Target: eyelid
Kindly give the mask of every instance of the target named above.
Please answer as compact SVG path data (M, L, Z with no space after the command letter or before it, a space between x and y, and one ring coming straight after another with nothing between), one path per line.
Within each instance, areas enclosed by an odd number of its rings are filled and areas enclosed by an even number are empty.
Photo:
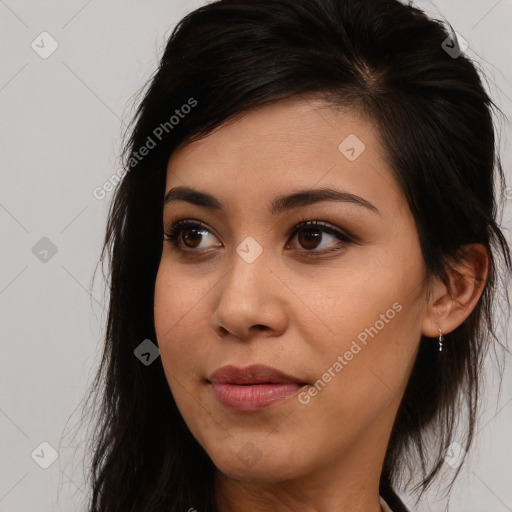
M191 218L184 218L178 219L171 223L169 227L164 229L164 233L166 240L173 239L183 231L186 229L195 229L205 231L207 231L213 235L218 238L214 231L208 226L201 221Z
M357 243L358 239L355 235L353 235L347 230L345 230L330 222L322 220L310 219L312 220L307 220L301 217L300 221L292 224L288 231L290 231L290 236L295 235L298 230L308 227L317 227L322 231L326 232L333 235L338 235L341 237L351 241L352 242Z
M302 216L299 221L296 220L287 230L289 233L286 248L290 247L290 242L295 236L299 232L308 228L316 228L320 231L328 234L337 238L339 242L333 248L325 249L295 249L291 251L303 256L314 258L318 258L343 251L347 245L359 245L358 238L352 235L348 232L329 222L315 219L305 220ZM204 223L196 219L186 217L178 219L171 223L170 227L165 230L165 241L170 243L173 250L185 257L199 257L209 254L214 247L204 249L182 248L180 236L186 229L195 229L199 231L206 231L218 238L213 231ZM339 249L335 247L340 243L346 246Z

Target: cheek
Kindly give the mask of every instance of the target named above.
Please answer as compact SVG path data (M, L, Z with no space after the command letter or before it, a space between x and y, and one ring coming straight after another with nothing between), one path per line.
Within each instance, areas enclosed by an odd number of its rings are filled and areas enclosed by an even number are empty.
M193 285L180 274L179 270L169 264L161 263L156 278L154 300L154 315L155 329L164 369L170 384L172 384L172 377L179 378L180 375L195 373L201 341L196 332L206 332L207 315L201 313L205 296L208 292L208 287L197 283Z
M386 375L394 369L399 373L403 367L405 372L417 348L417 342L421 333L421 318L424 306L424 271L421 253L411 228L405 244L396 241L381 247L374 246L366 250L357 251L357 256L346 258L343 269L330 269L319 275L321 286L305 279L304 286L308 288L305 296L320 314L323 340L316 336L316 345L322 352L321 357L324 362L327 356L334 360L347 352L347 357L351 359L349 366L356 366L360 368L381 368ZM301 322L304 329L308 329L306 322ZM308 334L314 339L314 331Z
M299 410L307 417L312 430L317 429L324 431L326 441L318 441L327 451L334 438L339 450L353 443L359 435L379 418L384 417L384 423L391 422L408 379L418 346L421 302L415 295L412 277L408 285L394 274L379 273L379 280L368 274L364 280L356 279L351 283L347 279L342 287L338 283L327 290L332 306L325 309L323 318L336 336L319 337L303 323L303 337L310 339L301 358L310 362L314 377L313 384L301 398Z
M371 333L385 339L395 330L400 330L406 316L413 315L406 323L414 326L421 308L422 276L420 264L410 265L402 255L396 257L391 253L387 255L384 251L359 257L348 272L335 272L330 276L324 276L321 287L314 288L314 283L308 284L309 289L308 297L318 296L314 301L321 313L321 318L332 334L339 335L342 340L359 338L361 342L372 339ZM397 344L405 340L396 339Z
M203 311L206 298L214 283L210 285L210 279L197 276L191 279L189 270L184 272L179 265L174 265L167 261L164 256L160 264L156 278L154 298L154 318L157 335L164 342L168 339L181 340L182 336L176 336L176 332L195 326L198 321L206 322L207 318Z

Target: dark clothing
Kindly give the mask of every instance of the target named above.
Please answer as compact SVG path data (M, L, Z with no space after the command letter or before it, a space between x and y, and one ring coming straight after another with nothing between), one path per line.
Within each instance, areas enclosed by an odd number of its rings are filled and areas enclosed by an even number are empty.
M403 503L396 493L392 489L388 487L387 489L381 489L380 493L382 497L393 512L410 512Z

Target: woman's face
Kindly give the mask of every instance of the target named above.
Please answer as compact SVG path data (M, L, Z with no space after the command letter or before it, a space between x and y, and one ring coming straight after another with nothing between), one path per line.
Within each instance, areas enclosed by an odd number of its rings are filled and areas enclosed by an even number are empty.
M176 151L169 161L165 194L175 190L164 208L164 228L167 232L179 219L200 222L201 226L181 226L173 243L165 241L155 284L155 327L163 366L173 396L188 427L222 473L236 479L255 482L287 480L334 470L378 474L396 412L416 355L426 308L425 271L413 216L382 154L375 129L348 111L335 110L319 100L301 100L294 98L255 110L204 138ZM279 378L271 373L243 372L252 364L264 365L294 378ZM217 379L211 375L226 364L242 369L237 379L228 373ZM298 226L304 221L318 221L321 225ZM179 186L195 190L186 198ZM317 196L314 192L327 189L334 191Z

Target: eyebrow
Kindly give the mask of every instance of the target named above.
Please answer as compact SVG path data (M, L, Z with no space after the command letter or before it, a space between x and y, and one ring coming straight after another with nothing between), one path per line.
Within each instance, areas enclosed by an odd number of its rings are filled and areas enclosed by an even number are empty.
M305 206L324 201L334 201L350 203L358 205L380 215L381 213L379 209L367 200L359 196L343 191L330 188L322 188L320 189L300 190L291 194L276 197L269 205L269 210L271 214L276 215L292 209ZM171 189L167 192L164 198L164 206L177 201L184 201L189 203L195 205L218 211L224 211L223 204L214 196L209 193L197 190L187 186L179 186Z

